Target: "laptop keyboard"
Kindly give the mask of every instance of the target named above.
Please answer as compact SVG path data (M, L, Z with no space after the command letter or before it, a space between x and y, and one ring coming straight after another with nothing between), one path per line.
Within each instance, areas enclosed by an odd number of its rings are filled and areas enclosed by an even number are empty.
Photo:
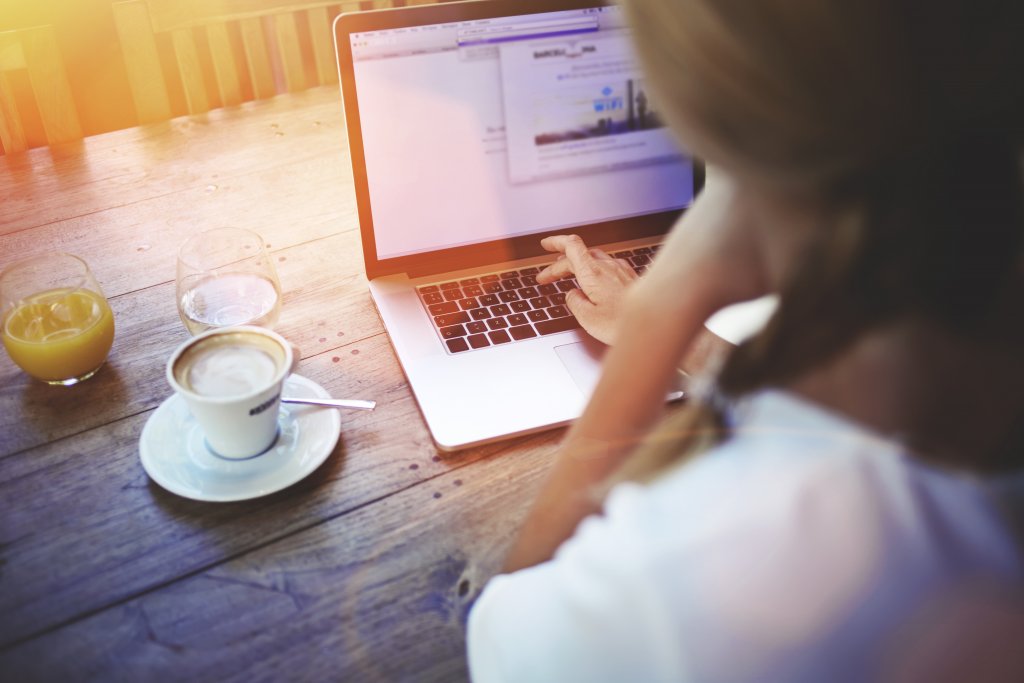
M417 287L420 298L450 355L573 330L582 327L565 304L566 293L579 286L573 277L542 285L536 282L536 274L548 264L509 270L457 280L445 281ZM613 257L627 260L638 274L643 274L660 245L613 252Z

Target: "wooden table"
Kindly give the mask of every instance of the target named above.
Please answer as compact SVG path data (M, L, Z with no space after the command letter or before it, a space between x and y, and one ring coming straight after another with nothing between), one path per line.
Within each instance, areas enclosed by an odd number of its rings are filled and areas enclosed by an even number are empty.
M464 625L470 603L495 571L556 449L561 429L452 455L437 452L430 439L371 303L363 274L351 176L337 90L324 88L198 116L92 137L79 144L0 158L0 268L23 256L58 249L82 256L92 267L114 310L117 334L107 365L94 378L72 388L54 388L29 379L3 354L0 358L0 680L245 680L464 680ZM298 371L336 395L376 399L376 412L343 414L340 443L325 463L306 480L265 498L230 504L196 502L168 493L148 479L138 458L139 434L154 409L172 393L164 378L164 364L173 348L188 337L174 306L175 249L188 235L216 225L246 226L260 233L271 248L285 293L278 330L302 350Z

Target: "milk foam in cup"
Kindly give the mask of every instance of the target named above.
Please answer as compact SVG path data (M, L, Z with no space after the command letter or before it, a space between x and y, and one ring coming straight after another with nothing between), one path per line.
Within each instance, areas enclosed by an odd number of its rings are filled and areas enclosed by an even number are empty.
M270 448L277 439L281 389L285 379L292 371L296 361L293 348L283 337L267 329L251 326L240 326L215 329L187 341L177 348L167 363L167 378L172 387L181 395L203 430L210 450L220 457L231 459L245 459L261 454Z

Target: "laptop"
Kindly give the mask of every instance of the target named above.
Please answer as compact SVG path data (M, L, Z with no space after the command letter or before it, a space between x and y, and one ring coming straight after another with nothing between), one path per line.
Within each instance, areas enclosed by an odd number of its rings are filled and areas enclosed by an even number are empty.
M366 272L370 293L437 448L454 450L569 423L580 415L597 381L605 347L582 330L565 305L566 292L577 285L572 278L539 286L535 274L555 258L539 245L544 236L573 233L631 263L641 274L656 256L660 239L691 203L702 182L702 168L674 145L639 72L620 10L596 0L472 0L339 15L333 25Z

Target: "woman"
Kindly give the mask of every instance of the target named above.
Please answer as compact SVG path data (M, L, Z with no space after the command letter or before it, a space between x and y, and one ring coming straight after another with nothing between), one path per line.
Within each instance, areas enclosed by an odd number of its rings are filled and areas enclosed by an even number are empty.
M952 680L1023 675L1024 669L999 642L1022 625L1016 596L1024 580L1020 538L1024 461L1024 196L1020 161L1024 134L1024 11L1018 1L937 0L922 8L908 0L625 0L637 49L666 119L684 146L722 171L677 225L648 275L634 283L613 261L571 237L550 238L544 245L562 255L543 278L575 273L585 289L567 302L591 333L614 344L590 405L570 432L499 576L487 586L471 613L468 634L470 669L476 681ZM663 399L672 370L710 313L768 292L778 292L781 305L765 330L730 353L710 390L662 421Z

